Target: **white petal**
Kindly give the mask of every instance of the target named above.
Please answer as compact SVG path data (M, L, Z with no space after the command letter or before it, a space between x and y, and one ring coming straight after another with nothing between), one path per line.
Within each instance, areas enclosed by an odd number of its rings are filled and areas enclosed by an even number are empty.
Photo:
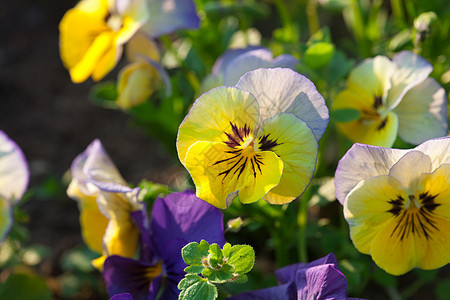
M396 178L402 185L405 189L410 189L411 193L415 192L415 187L419 184L418 180L423 173L431 173L432 169L431 158L427 155L422 152L415 150L407 152L404 156L400 158L398 162L394 164L389 172L389 175Z
M242 75L250 71L255 70L261 68L274 68L278 67L289 68L294 68L298 61L297 59L290 55L282 55L274 59L272 52L267 49L255 49L257 50L248 51L237 56L232 60L229 63L224 70L224 74L223 85L229 86L233 86L238 82Z
M402 98L410 89L426 79L433 69L430 63L420 56L409 51L402 51L393 57L394 68L394 72L392 76L392 85L388 95L388 106L391 110L396 107L402 99Z
M336 196L342 205L347 195L360 181L368 179L375 176L384 175L388 175L391 168L401 157L410 150L400 150L360 144L354 144L351 149L347 152L339 162L335 175L335 180Z
M441 165L450 163L450 137L445 137L441 138L434 139L427 141L420 145L415 148L415 150L421 151L426 154L431 158L432 166L433 171Z
M249 72L242 76L236 86L241 89L249 92L254 95L258 102L260 107L260 118L259 125L264 120L272 117L281 112L288 112L292 113L307 123L315 136L316 140L319 140L325 130L328 123L328 109L323 98L309 79L287 68L276 68L274 69L260 69Z
M13 141L2 131L0 131L0 198L3 198L7 201L11 201L16 202L21 199L27 187L29 179L29 171L25 156L17 144Z
M447 135L448 130L447 103L447 98L444 90L433 78L427 78L426 80L418 84L405 94L402 100L394 110L399 118L399 135L403 141L413 144L418 144L432 138L441 137Z

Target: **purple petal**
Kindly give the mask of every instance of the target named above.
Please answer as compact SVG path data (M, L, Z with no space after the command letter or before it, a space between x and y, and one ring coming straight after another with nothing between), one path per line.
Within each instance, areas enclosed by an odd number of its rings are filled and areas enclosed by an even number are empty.
M134 211L130 215L139 231L141 235L140 252L140 259L145 262L150 263L154 263L155 257L154 248L150 233L150 222L147 215L145 203L142 210Z
M177 300L180 292L181 291L177 288L179 280L177 281L172 278L168 277L165 278L164 279L162 275L154 279L150 287L148 300L155 300L160 291L160 289L164 289L164 290L158 299Z
M299 263L287 266L282 268L275 271L275 274L279 282L279 283L283 284L291 282L295 280L297 272L302 269L306 270L306 269L325 264L330 264L337 268L338 266L337 260L334 254L331 253L326 256L313 261L309 263Z
M165 34L170 33L182 28L198 28L199 24L199 17L197 16L195 4L192 0L150 0L148 3L148 7L151 14L148 22L144 25L143 30L152 37L157 37Z
M0 129L0 197L9 202L16 203L21 199L27 188L29 180L29 168L25 157L20 147L3 132Z
M296 299L296 293L295 288L293 284L286 284L282 285L258 290L242 293L237 295L226 299L230 300L281 300Z
M299 270L296 275L296 282L298 293L298 299L315 299L319 300L332 299L347 299L347 282L345 277L336 267L331 264L325 264L306 269Z
M216 243L223 247L225 240L223 230L223 215L220 210L196 197L194 192L186 192L182 193L173 193L162 199L158 198L153 206L151 226L152 234L152 239L155 243L155 247L158 254L164 259L168 250L167 246L173 239L181 239L187 242L200 242L203 238L210 243Z
M128 293L124 293L122 294L117 294L111 297L110 300L134 300L132 296L130 296L132 295Z
M157 266L140 261L115 255L109 257L105 260L103 274L107 290L111 296L122 293L129 293L133 296L134 300L147 300L152 277L149 277L151 273Z

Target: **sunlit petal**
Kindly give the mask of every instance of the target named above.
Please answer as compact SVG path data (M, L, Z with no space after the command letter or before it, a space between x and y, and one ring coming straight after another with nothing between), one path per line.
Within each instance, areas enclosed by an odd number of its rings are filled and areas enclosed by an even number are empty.
M196 100L187 116L185 118L179 128L177 140L177 150L180 161L185 164L186 153L191 145L198 141L224 142L228 139L226 133L231 131L232 124L240 128L255 128L259 117L259 109L258 104L254 97L247 92L234 88L221 87L212 90L204 94Z
M416 150L421 151L431 157L432 164L433 168L431 169L435 169L441 165L441 164L450 163L450 137L439 138L430 140L423 143L415 148Z
M391 109L395 107L399 104L406 92L416 85L425 80L431 72L433 68L431 64L423 58L413 52L407 51L402 51L393 57L394 71L392 75L392 86L389 91L387 105Z
M318 147L317 142L312 132L306 123L291 113L281 113L264 121L258 135L258 145L259 149L273 151L283 162L283 173L279 184L268 193L264 198L268 202L274 204L281 204L290 202L300 195L306 188L309 184L314 172L318 153Z
M401 139L409 143L418 144L430 139L447 135L448 131L447 108L447 98L444 90L433 78L428 78L412 88L404 95L402 100L394 110L399 119L399 135Z
M383 105L385 102L385 96L391 85L391 79L394 69L394 65L387 57L381 56L377 56L374 58L370 58L365 60L354 69L350 73L348 81L348 88L357 91L359 95L360 91L368 93L374 97L381 97Z
M429 156L419 151L413 150L408 152L395 163L389 171L389 175L396 178L401 183L403 187L409 190L414 191L418 184L420 178L423 173L428 173L432 172L431 160Z
M325 104L323 97L319 94L314 85L310 80L288 68L276 68L274 69L260 69L249 72L242 76L236 86L241 89L250 92L258 101L260 108L260 114L259 125L264 120L282 112L288 112L292 113L304 121L311 129L318 141L321 137L328 123L328 110Z
M407 198L402 186L395 178L385 175L381 175L361 181L348 195L344 203L344 215L350 227L350 232L351 238L356 248L361 252L367 254L371 254L371 248L374 243L374 239L381 230L388 224L393 221L393 214L389 211L393 208L389 201L395 201L399 196L403 199Z
M401 150L377 147L368 145L355 144L343 157L339 162L335 175L335 187L337 198L342 205L347 195L360 181L381 175L388 175L391 168L402 156L406 154L408 150Z

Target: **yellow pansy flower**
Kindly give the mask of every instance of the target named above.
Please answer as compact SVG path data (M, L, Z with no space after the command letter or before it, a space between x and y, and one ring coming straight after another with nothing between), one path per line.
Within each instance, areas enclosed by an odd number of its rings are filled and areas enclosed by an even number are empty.
M130 63L123 68L119 73L117 86L118 92L118 96L116 103L121 109L127 109L144 103L162 84L162 79L166 75L161 65L159 65L160 57L159 51L155 43L146 35L142 33L138 33L126 44L126 51L127 57Z
M350 235L355 246L360 252L371 255L376 264L387 272L396 275L401 275L416 267L428 270L438 268L450 262L450 136L428 141L411 150L398 150L358 144L354 145L340 161L336 173L335 181L337 198L344 205L344 215L350 227Z
M177 139L177 147L179 159L191 175L196 186L196 196L219 208L226 209L237 195L242 203L251 203L262 198L273 204L289 203L302 193L311 180L315 167L318 150L318 142L328 123L328 111L323 98L317 91L313 83L303 76L289 69L276 68L274 69L260 69L246 73L234 87L220 87L212 90L199 97L180 126Z
M122 47L149 18L149 12L145 0L115 1L109 0L82 0L73 8L66 12L61 21L59 26L60 32L60 54L65 67L69 70L72 81L76 83L82 82L91 76L96 81L101 80L108 72L114 68L122 53Z
M71 168L72 174L72 180L68 188L67 193L70 197L78 201L80 212L80 222L83 238L87 246L94 251L104 255L93 261L94 266L101 270L105 259L111 255L119 255L132 258L136 253L138 244L139 232L130 215L134 211L141 209L143 205L137 201L137 197L139 192L138 188L131 189L124 180L105 151L100 141L95 139L74 161Z
M392 146L398 135L403 140L412 144L418 144L430 139L447 135L448 126L447 113L447 100L444 89L433 79L428 77L432 70L432 66L423 58L409 51L403 51L393 57L392 61L383 56L379 56L365 60L350 73L346 89L338 94L334 100L332 110L345 109L353 109L359 111L361 118L348 122L336 123L341 132L354 142L387 147Z

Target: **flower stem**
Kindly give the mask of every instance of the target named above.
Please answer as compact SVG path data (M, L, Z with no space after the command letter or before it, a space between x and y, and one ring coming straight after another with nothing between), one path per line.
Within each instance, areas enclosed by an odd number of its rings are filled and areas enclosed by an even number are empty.
M310 35L311 36L318 31L319 31L320 27L319 19L317 9L317 0L308 0L307 3L306 7L306 11L309 29Z
M312 188L308 187L299 200L299 208L297 216L298 234L298 256L300 262L307 262L308 260L307 248L306 235L306 229L308 218L308 203L311 196L311 189Z

